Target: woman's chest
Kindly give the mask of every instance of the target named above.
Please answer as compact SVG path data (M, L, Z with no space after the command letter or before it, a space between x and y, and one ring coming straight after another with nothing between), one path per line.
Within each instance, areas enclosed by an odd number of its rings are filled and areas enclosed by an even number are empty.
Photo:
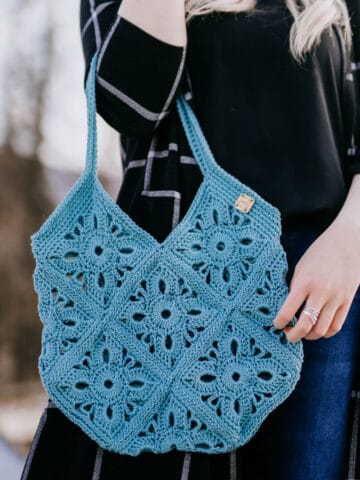
M264 76L264 82L268 77L277 75L279 83L289 81L297 76L301 78L305 76L314 77L322 76L326 79L327 72L331 71L337 79L339 89L343 80L342 75L344 59L340 36L334 27L323 31L319 42L305 56L304 61L300 64L294 59L290 51L290 30L293 23L292 14L286 9L283 0L269 0L258 3L260 10L252 14L245 12L237 13L219 12L193 17L188 27L187 65L191 79L196 83L198 78L202 81L215 77L238 79L249 77L249 79L259 75Z

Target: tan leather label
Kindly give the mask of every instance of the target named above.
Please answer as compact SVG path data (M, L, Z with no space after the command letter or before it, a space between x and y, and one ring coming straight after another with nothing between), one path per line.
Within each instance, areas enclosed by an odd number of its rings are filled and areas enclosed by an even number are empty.
M244 193L240 194L235 203L235 207L240 211L246 213L250 211L255 202L254 198Z

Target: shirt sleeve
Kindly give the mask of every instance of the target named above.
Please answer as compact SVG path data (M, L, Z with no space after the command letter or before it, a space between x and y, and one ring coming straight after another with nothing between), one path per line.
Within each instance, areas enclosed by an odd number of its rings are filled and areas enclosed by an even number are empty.
M99 51L96 89L97 111L109 125L122 134L132 137L149 137L173 108L184 69L186 46L174 45L161 40L117 14L122 0L109 1L103 0L80 0L80 18L81 38L85 64L84 87L92 58L95 51Z
M351 23L352 35L352 48L349 57L348 65L347 69L346 80L353 83L353 98L355 99L354 112L354 119L351 137L347 150L347 169L350 174L360 173L360 0L346 0Z

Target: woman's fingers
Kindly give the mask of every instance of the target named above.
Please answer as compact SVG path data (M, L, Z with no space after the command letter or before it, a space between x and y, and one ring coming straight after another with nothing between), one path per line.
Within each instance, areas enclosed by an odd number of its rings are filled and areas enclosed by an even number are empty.
M334 301L325 303L321 308L314 295L310 295L307 299L305 308L310 306L320 311L317 321L313 324L310 317L302 310L294 327L285 327L284 331L286 334L288 341L295 342L303 338L310 340L315 340L323 337L328 338L334 335L340 331L346 319L346 317L351 306L351 301L349 301L340 305Z
M308 289L305 283L297 282L292 280L288 294L284 302L273 321L274 326L279 329L285 328L289 322L293 319L296 313L305 301L308 294Z
M333 318L331 323L327 331L324 335L325 338L328 338L334 335L340 331L345 321L352 302L351 301L349 302L343 303L336 311Z
M305 307L311 307L321 312L323 308L323 302L319 301L319 299L313 295L308 295L305 306L302 310L295 325L292 327L288 327L284 330L286 334L288 341L295 342L299 340L309 334L309 332L315 328L316 325L318 329L318 322L320 318L320 314L317 322L314 327L311 319L304 311ZM323 331L326 332L327 328ZM324 318L323 322L326 320ZM320 327L323 328L323 325Z

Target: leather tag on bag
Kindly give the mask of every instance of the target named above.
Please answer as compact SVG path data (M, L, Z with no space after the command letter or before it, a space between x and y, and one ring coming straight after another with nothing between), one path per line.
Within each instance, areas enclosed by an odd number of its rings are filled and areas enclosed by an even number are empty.
M240 194L235 203L235 207L240 211L246 213L250 211L255 202L254 198L248 195L248 194L243 193L241 194Z

